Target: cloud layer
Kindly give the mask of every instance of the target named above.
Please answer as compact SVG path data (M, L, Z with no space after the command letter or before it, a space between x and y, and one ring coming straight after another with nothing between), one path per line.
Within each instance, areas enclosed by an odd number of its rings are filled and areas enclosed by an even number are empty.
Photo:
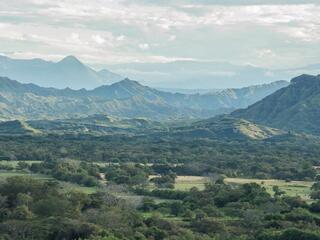
M82 60L96 66L130 62L165 62L177 60L216 61L225 61L240 64L249 64L267 67L282 68L309 64L317 62L320 51L320 1L304 0L246 0L242 1L234 0L178 0L174 1L138 0L65 0L56 1L52 0L11 0L0 2L0 52L9 56L26 58L39 57L53 60L57 60L66 55L76 55Z

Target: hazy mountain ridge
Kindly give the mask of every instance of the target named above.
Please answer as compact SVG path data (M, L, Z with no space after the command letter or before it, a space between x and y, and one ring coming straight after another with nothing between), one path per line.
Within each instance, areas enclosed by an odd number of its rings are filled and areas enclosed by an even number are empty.
M295 76L305 73L312 74L319 72L320 70L319 64L310 65L288 69L273 69L250 65L238 65L227 62L215 61L203 61L182 60L163 63L129 63L112 65L108 66L109 69L123 75L137 80L145 84L149 84L148 80L153 79L152 87L162 88L170 86L170 87L179 89L182 86L188 86L188 88L214 89L218 87L221 88L239 88L245 86L262 84L263 82L268 83L281 79L290 79Z
M176 94L159 91L149 87L144 86L135 81L125 79L119 82L109 85L101 86L92 90L80 90L47 88L40 87L34 84L24 84L5 78L0 78L0 114L9 118L43 119L48 118L53 119L64 118L83 117L96 114L106 114L114 116L131 118L142 117L158 120L189 119L195 119L211 117L220 114L228 113L237 108L245 106L288 84L284 81L280 81L269 85L257 86L241 89L236 89L226 90L218 93L204 94Z
M27 83L32 83L48 87L64 88L68 87L76 89L85 88L91 89L104 84L109 84L124 79L119 75L111 72L105 69L100 71L96 71L81 62L73 56L66 57L58 62L47 61L40 59L14 59L3 56L0 56L0 76L5 76L13 79L17 79L22 82Z
M308 75L302 75L292 79L289 86L281 89L260 101L245 109L239 110L232 113L232 116L242 118L262 124L284 129L288 130L292 130L300 132L304 132L309 134L320 135L320 128L319 124L320 114L320 75L316 76Z

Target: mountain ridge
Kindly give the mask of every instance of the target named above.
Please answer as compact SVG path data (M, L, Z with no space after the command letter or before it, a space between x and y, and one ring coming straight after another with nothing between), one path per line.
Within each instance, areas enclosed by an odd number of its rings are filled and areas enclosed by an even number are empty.
M105 69L97 71L84 64L80 60L73 56L68 56L57 62L47 61L39 58L33 59L15 59L4 56L0 56L0 76L5 76L9 78L16 79L25 83L32 83L47 87L53 87L63 89L67 87L75 89L85 88L90 89L97 87L103 84L112 83L121 80L123 77L110 71Z
M131 118L140 117L150 118L154 120L195 119L211 117L220 114L228 113L237 108L246 106L280 88L287 85L287 82L279 82L261 87L256 86L251 88L230 90L233 94L214 93L199 95L201 94L185 94L164 92L142 85L136 81L125 79L110 85L104 85L91 90L82 89L76 90L68 88L63 89L47 88L40 87L34 84L23 84L8 78L0 78L0 115L4 115L9 116L14 119L19 117L28 119L55 118L68 118L98 114L106 114L114 116Z

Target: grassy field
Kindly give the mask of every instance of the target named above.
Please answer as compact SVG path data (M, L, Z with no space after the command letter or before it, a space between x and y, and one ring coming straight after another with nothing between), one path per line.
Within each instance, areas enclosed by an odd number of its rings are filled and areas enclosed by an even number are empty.
M17 166L19 162L24 162L30 165L33 163L40 163L41 161L32 160L24 161L15 160L13 161L6 161L2 160L1 162L0 160L0 164L3 165L12 166L10 167L15 167Z
M176 190L189 190L194 187L197 187L199 190L203 190L205 186L205 183L209 182L207 177L197 176L178 176L176 180L175 187Z
M284 191L286 195L291 196L299 196L303 198L304 199L308 200L310 199L309 195L311 191L311 187L313 183L314 182L302 181L295 181L287 182L283 180L267 179L269 180L253 179L231 178L226 178L225 181L228 184L238 184L253 183L257 183L265 187L267 191L271 194L273 194L272 186L277 186L281 189L280 190Z
M266 180L256 179L234 178L226 178L225 181L226 184L236 184L255 183L259 184L265 187L267 191L271 194L273 194L273 189L272 191L273 186L277 186L289 196L299 196L306 200L310 199L309 195L311 191L311 187L314 182L304 181L295 181L287 182L283 180L270 179ZM199 190L204 189L205 185L208 181L208 177L194 176L179 176L176 180L175 189L180 190L188 190L196 186Z

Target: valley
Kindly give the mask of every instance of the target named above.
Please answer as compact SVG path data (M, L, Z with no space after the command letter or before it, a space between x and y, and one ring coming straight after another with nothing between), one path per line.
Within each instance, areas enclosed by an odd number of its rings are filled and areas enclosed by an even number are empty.
M0 5L0 240L320 240L320 0L55 0L1 0Z
M319 170L314 166L320 166L320 139L317 128L309 129L310 124L300 125L279 125L271 121L277 118L266 117L261 121L249 116L262 105L278 111L281 116L283 109L268 101L281 95L281 100L297 106L305 103L304 97L298 98L292 103L290 93L300 95L294 78L289 86L284 82L241 89L226 90L218 93L194 94L177 94L162 92L142 85L128 79L92 90L80 90L44 88L3 78L0 82L2 120L0 124L0 196L12 205L0 205L9 215L3 216L0 225L6 235L25 234L23 228L18 231L12 231L21 224L28 224L26 228L35 239L49 239L52 233L58 240L62 235L69 239L111 240L124 239L238 239L277 240L289 234L317 237L320 219L319 212ZM318 77L302 75L298 79L304 88L317 92ZM318 103L313 98L304 109L315 109ZM49 230L36 229L43 225ZM268 90L271 95L264 97ZM309 115L310 111L301 114ZM131 233L133 238L127 237Z

